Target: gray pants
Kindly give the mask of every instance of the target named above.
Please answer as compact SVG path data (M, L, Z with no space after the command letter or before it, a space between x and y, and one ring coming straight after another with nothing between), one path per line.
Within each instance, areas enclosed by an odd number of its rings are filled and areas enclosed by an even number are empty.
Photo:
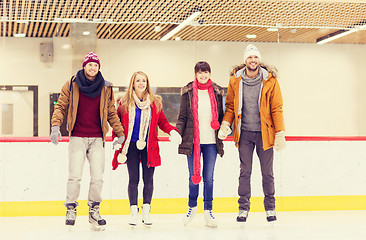
M259 158L262 176L262 184L264 195L264 204L265 210L275 210L275 200L274 196L275 192L274 184L273 163L273 148L267 149L265 152L263 149L263 144L262 139L261 132L257 132L247 131L242 130L240 136L239 145L240 171L238 192L239 196L239 210L250 210L251 184L252 163L254 147L256 148L256 151Z
M104 143L102 138L92 138L70 137L69 146L69 176L67 186L67 193L65 205L72 203L76 203L80 193L80 185L85 159L88 159L90 168L90 182L88 200L88 205L91 206L95 202L102 202L101 194L103 183L103 176L105 165L105 154Z

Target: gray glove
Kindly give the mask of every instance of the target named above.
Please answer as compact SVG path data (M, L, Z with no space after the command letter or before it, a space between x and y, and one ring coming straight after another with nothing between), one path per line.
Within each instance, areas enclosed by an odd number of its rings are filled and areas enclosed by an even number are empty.
M123 141L124 143L125 137L124 135L121 136L117 138L117 137L114 138L113 143L113 150L119 150L121 148Z
M62 139L61 136L60 127L58 126L52 126L51 131L50 138L52 143L56 145L58 144L58 141Z

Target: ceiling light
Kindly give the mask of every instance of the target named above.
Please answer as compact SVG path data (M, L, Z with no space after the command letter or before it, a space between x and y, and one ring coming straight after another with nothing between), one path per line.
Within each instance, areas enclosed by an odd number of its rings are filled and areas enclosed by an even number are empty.
M201 11L196 11L185 20L176 27L171 31L161 38L160 41L165 41L167 40L182 29L184 27L190 23L192 21L198 16L201 14Z
M337 31L322 37L318 38L316 41L316 43L320 45L334 40L345 36L358 31L361 30L366 29L366 25L361 25L363 26L355 26L354 28L347 30L339 30Z
M254 34L248 34L247 33L246 38L250 39L254 39L258 37Z
M90 31L85 31L82 33L85 37L86 36L90 35Z
M277 32L278 30L278 28L267 28L267 31L272 32Z
M12 36L19 38L22 37L24 37L27 35L25 33L17 33Z
M61 48L65 50L67 50L71 48L70 44L64 44L60 46L62 47Z
M179 37L175 37L175 41L180 41L182 39Z
M297 32L297 29L290 29L290 31L293 35L294 34Z
M21 24L21 23L26 24L27 24L30 22L26 20L17 20L16 23Z
M162 28L161 26L155 26L154 31L156 32L160 32Z

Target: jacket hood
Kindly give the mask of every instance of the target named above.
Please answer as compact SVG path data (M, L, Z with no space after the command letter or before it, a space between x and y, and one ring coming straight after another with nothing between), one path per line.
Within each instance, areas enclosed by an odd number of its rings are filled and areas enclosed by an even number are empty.
M264 69L274 77L277 78L278 74L278 72L277 68L271 65L263 64L265 63L260 63L260 67L262 67ZM245 64L241 64L241 65L234 66L231 72L230 71L230 76L236 75L234 76L236 77L240 77L237 75L240 75L246 65ZM267 79L265 80L268 80L268 76ZM237 73L241 72L240 73L240 74Z
M219 95L224 96L224 89L218 85L216 83L212 82L212 86L214 91ZM189 82L187 85L181 88L181 95L182 95L190 91L193 91L193 82Z

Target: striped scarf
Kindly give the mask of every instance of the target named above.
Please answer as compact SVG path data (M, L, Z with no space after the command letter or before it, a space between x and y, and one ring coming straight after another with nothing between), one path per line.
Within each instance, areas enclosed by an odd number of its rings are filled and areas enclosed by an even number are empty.
M141 117L139 135L139 139L136 143L136 145L139 150L143 150L146 146L146 141L147 131L149 127L150 122L151 110L150 103L151 105L150 99L148 94L145 101L140 101L137 96L135 92L133 92L133 96L135 101L135 106L133 107L129 107L129 120L127 138L120 154L119 154L117 159L119 163L125 163L127 159L127 153L130 143L133 129L135 120L135 116L136 110L135 111L136 106L141 109Z

